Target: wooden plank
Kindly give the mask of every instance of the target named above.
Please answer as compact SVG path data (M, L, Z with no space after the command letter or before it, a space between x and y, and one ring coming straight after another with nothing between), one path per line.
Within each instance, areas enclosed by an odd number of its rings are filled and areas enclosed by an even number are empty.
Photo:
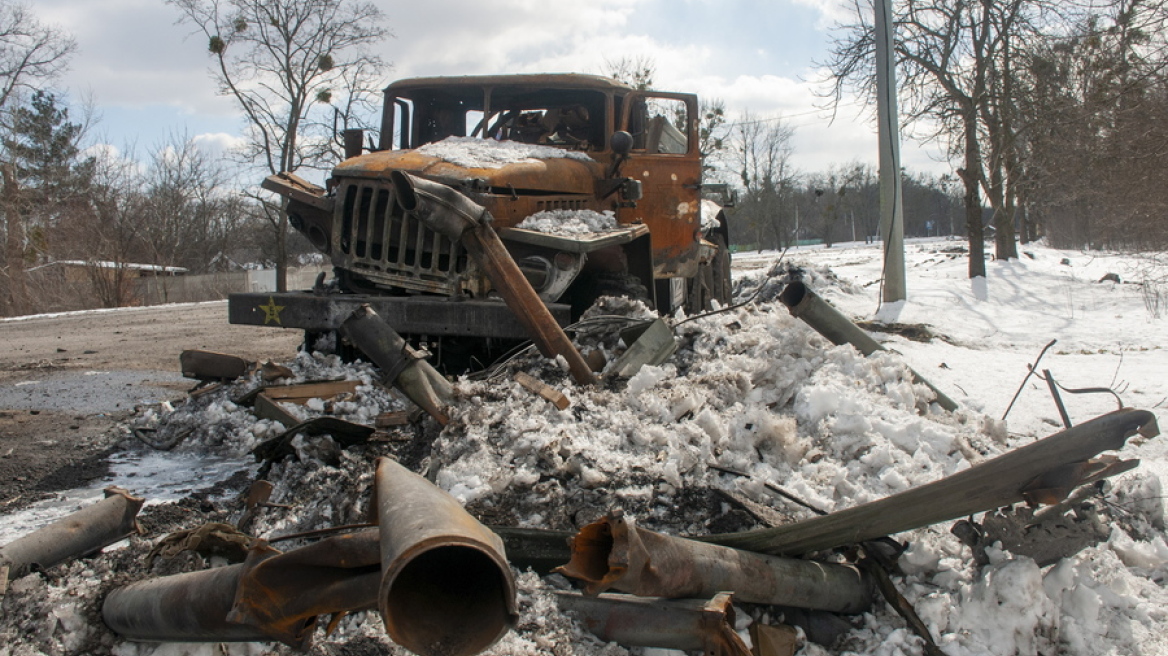
M515 381L528 390L542 397L550 402L559 410L564 410L569 407L570 401L564 394L524 372L517 372L514 377Z
M273 420L281 424L287 428L298 424L300 420L286 410L282 408L274 401L262 393L256 396L253 409L254 414L260 418Z
M344 393L355 394L361 382L345 380L320 383L310 383L282 386L273 386L265 388L261 394L272 400L302 404L313 398L329 399Z

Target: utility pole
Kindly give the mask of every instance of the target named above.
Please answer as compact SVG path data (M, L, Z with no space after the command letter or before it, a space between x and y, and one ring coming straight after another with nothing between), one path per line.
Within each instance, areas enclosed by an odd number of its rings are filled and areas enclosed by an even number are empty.
M874 4L875 12L875 35L879 160L880 206L880 230L884 251L883 286L883 303L906 300L903 203L900 174L898 116L895 79L893 29L891 0L876 0Z

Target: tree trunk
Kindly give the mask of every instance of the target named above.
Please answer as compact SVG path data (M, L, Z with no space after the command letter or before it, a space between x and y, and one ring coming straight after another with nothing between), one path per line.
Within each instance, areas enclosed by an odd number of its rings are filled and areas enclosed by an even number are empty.
M2 166L4 205L4 214L6 222L6 254L8 273L8 304L11 315L16 316L23 314L27 311L27 290L26 273L24 267L24 232L18 197L19 190L12 164Z
M971 126L968 120L965 129L965 168L957 170L965 186L964 203L967 233L969 242L969 278L986 277L984 246L984 229L982 221L982 208L979 198L979 189L982 170L976 132L976 117L973 118Z

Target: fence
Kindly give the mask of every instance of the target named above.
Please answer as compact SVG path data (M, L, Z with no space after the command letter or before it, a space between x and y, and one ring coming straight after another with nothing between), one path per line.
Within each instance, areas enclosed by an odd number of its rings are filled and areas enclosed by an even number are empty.
M275 270L268 270L243 271L185 276L151 276L139 278L135 282L134 296L136 304L145 305L194 302L225 299L228 294L236 292L260 292L276 290ZM331 272L331 266L321 265L288 269L288 290L310 289L320 272Z

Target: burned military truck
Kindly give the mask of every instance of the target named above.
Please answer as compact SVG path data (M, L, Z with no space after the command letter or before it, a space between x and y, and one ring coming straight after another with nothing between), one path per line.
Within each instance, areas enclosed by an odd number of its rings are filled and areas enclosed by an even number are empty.
M521 273L559 325L569 325L601 295L623 295L641 298L664 314L683 307L691 314L730 299L730 261L726 218L719 205L705 199L698 141L698 100L693 94L637 90L606 77L572 74L410 78L387 87L379 141L375 144L359 130L344 131L345 156L322 189L289 173L268 177L263 186L286 197L290 224L332 259L335 278L306 292L232 294L229 303L230 322L302 329L311 335L335 331L354 308L367 303L399 333L428 347L442 361L482 355L529 337L498 293L487 271L459 239L459 226L445 228L419 209L419 194L465 221L488 220Z

